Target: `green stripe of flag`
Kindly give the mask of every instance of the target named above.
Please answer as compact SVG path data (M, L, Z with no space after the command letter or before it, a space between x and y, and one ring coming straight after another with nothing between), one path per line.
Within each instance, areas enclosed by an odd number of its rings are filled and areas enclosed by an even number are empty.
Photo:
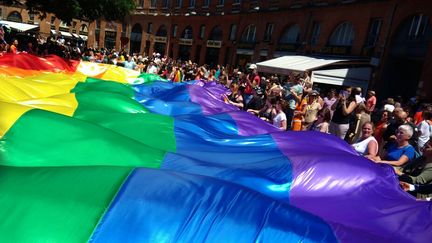
M71 167L25 168L0 166L0 206L0 242L87 242L94 228L123 182L131 171L129 167Z
M1 139L2 148L0 160L0 165L17 166L74 166L85 165L92 166L97 165L120 166L134 166L158 168L165 154L165 151L150 147L136 140L92 123L58 114L40 110L31 110L23 115Z

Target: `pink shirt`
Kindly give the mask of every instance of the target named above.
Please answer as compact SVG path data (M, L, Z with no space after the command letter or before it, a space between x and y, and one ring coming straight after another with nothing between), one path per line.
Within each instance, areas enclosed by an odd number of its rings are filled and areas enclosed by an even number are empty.
M376 103L376 98L375 96L371 96L367 101L366 103L366 107L367 111L372 112L374 110Z

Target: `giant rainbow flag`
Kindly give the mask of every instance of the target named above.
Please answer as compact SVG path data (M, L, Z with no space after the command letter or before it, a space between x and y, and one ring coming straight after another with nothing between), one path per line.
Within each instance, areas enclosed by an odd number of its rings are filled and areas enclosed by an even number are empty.
M432 238L432 203L417 201L399 188L397 179L390 166L376 164L358 155L344 142L330 135L313 132L282 132L253 116L224 103L220 97L226 90L215 83L173 83L161 80L156 76L140 74L111 65L66 61L54 56L43 58L21 54L0 57L0 242L286 242L430 242Z

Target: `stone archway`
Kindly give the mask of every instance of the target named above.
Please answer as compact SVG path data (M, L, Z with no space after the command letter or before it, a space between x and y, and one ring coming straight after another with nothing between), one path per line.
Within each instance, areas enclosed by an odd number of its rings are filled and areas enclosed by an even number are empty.
M141 49L142 33L142 27L140 24L136 23L137 24L134 24L131 31L130 40L130 51L133 53L141 53Z
M167 28L165 25L161 25L158 29L156 33L154 47L154 51L162 56L164 56L166 51L167 35L168 33Z
M220 50L222 46L223 34L222 28L219 26L215 26L211 31L209 35L209 37L207 41L206 50L205 63L210 65L211 67L215 67L218 63L219 62Z
M14 11L10 13L7 18L7 21L17 22L21 23L23 22L22 19L23 21L21 14L19 12L15 11Z
M405 19L398 27L392 37L389 47L382 77L384 87L386 87L381 93L387 97L392 96L400 95L404 98L410 98L417 94L419 84L420 76L422 73L425 60L430 41L432 40L432 30L429 17L423 14L418 14Z
M191 51L193 40L193 30L191 26L187 26L183 31L180 37L179 50L179 58L184 61L186 61L190 59L191 58L190 53L191 55Z

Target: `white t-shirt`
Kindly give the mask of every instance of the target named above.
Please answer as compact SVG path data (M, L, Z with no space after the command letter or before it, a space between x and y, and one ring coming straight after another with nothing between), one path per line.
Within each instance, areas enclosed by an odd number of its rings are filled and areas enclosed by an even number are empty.
M427 121L423 120L417 127L420 132L421 132L420 136L418 138L418 147L421 148L427 143L430 138L431 134L431 126Z
M367 151L368 145L370 141L373 141L378 144L376 140L373 136L370 136L370 137L363 140L359 142L352 144L352 146L359 154L364 155L368 152Z
M273 119L273 125L278 128L282 130L281 126L282 127L281 123L282 121L286 121L287 120L286 116L284 112L281 112L277 114Z
M153 65L148 69L148 73L152 74L156 74L157 72L157 67L154 65Z

